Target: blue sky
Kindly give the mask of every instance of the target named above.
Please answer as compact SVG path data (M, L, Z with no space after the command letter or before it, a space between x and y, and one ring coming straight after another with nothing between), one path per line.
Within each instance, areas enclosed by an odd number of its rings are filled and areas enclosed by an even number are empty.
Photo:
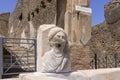
M94 25L104 21L104 5L112 0L91 0L91 7L93 12L92 15L92 25ZM0 0L0 13L9 12L13 12L17 2L17 0Z
M104 21L104 5L111 1L112 0L91 0L91 5L90 3L92 10L92 25L94 25L100 23Z

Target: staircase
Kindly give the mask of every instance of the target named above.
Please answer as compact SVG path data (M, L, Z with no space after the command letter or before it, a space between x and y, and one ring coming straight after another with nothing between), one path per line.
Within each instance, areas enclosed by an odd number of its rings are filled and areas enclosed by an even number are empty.
M20 40L22 39L18 40L20 39L12 41L10 40L6 40L3 45L3 66L4 70L3 68L4 72L3 70L4 74L14 73L13 74L15 73L28 72L36 71L35 70L35 47L34 49L35 45L36 44L29 42L31 43L21 43ZM25 46L20 46L20 44L25 44L26 46L26 44L30 46L27 48L23 47Z

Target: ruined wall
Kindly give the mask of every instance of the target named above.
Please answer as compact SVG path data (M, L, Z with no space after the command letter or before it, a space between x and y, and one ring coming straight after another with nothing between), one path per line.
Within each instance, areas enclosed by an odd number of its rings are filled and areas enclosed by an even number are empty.
M105 20L104 22L94 26L92 29L92 36L89 44L91 51L93 51L97 53L98 54L111 54L120 53L120 17L119 19L120 13L119 15L120 11L120 8L119 10L120 4L120 0L113 0L112 2L108 3L105 7Z
M7 36L8 34L8 25L10 13L3 13L1 14L0 15L0 36Z
M89 49L89 46L83 46L77 45L73 45L70 47L71 53L71 62L72 66L71 64L72 70L73 71L80 70L91 69L90 63L92 59L90 47Z
M91 50L101 54L105 54L116 53L120 53L120 26L119 28L120 24L120 19L118 22L110 25L105 22L95 26L94 28L93 26L92 37L90 43Z
M67 3L67 7L65 15L65 30L68 35L70 41L71 57L72 66L72 70L88 69L90 69L90 62L91 58L89 54L90 54L90 50L88 46L86 46L86 43L90 40L91 36L91 13L88 12L76 11L75 6L80 6L78 7L82 6L82 7L90 9L89 6L90 2L89 1L91 0L66 0L68 1Z
M105 15L106 21L108 24L112 24L116 22L120 19L120 0L112 0L112 1L105 5Z
M36 38L37 34L37 29L38 29L40 25L45 24L57 23L57 26L64 28L65 26L65 12L73 9L71 9L71 8L75 9L75 5L83 6L85 7L89 7L90 2L89 1L91 0L76 0L78 1L70 0L57 0L57 3L56 0L18 0L18 2L16 8L12 14L11 15L9 21L9 37L20 38ZM71 45L71 56L72 66L72 70L85 69L89 69L90 67L89 63L90 61L89 51L89 47L87 47L83 45ZM74 13L75 10L74 9L72 13L71 11L72 16L76 15L75 16L75 20L77 20L78 20L78 21L71 26L69 26L69 28L71 27L77 30L78 31L77 36L76 35L72 35L78 39L77 41L80 42L79 40L80 40L78 36L80 35L79 32L82 31L86 33L91 35L90 32L87 33L86 31L91 31L91 15L87 15L87 13L79 13L79 11L77 15L77 13L77 12ZM79 22L81 23L78 27L77 25L77 29L75 27L76 23L79 23ZM73 1L74 3L74 5L67 5L72 3L70 2ZM85 21L84 23L84 20L88 22L87 26ZM79 21L78 19L77 16L79 14ZM73 18L71 17L70 17L71 19ZM57 12L56 10L57 7ZM71 30L73 30L72 28ZM89 36L88 34L87 36ZM22 44L21 46L23 46ZM24 47L26 47L25 45ZM80 3L77 3L78 2Z
M69 5L66 3L69 2L69 4L71 4L71 1L69 0L18 0L18 2L16 8L12 14L11 15L9 21L9 37L22 38L36 38L37 34L37 32L36 32L40 25L45 24L52 24L57 22L57 25L60 27L64 28L65 20L64 22L65 13L66 9L73 7L73 5ZM89 64L89 58L90 58L88 54L89 50L89 48L81 45L72 45L71 48L72 70L83 69L88 69L90 67ZM90 28L91 28L91 21L91 15L87 17L87 15L82 15L84 14L83 12L79 18L83 20L79 20L78 21L79 24L79 21L83 21L81 23L86 19L90 21L87 22L89 22L88 25L81 24L82 25L78 26L78 28L82 26L87 30L85 27L86 26ZM90 0L84 0L86 1L80 0L81 1L79 4L80 6L89 7ZM72 1L76 2L76 6L77 4L77 2L73 0ZM71 26L74 28L74 25ZM75 5L74 3L74 7L75 9ZM56 12L56 8L57 6L57 10ZM75 14L77 15L77 11ZM74 11L73 13L70 14L74 14ZM56 18L57 16L57 20ZM84 23L86 23L85 21ZM26 47L25 45L24 47ZM80 30L79 31L80 33ZM79 37L79 34L78 35Z
M91 38L87 45L86 45L82 47L78 46L74 47L76 46L71 47L71 51L72 55L71 60L72 58L72 64L75 64L71 66L73 70L83 69L87 69L91 68L90 63L94 57L94 53L101 54L99 55L109 54L113 54L117 53L120 54L120 20L119 16L120 10L119 12L120 8L119 10L120 4L120 0L112 0L111 2L106 5L105 6L105 21L101 23L96 25L93 27L92 28ZM114 61L112 58L110 59ZM110 7L111 6L113 7Z
M9 31L10 29L9 33L10 33L9 37L21 37L21 34L23 31L24 28L24 32L29 39L30 37L30 26L36 31L41 24L49 24L54 23L55 16L56 12L56 0L18 0L18 2L15 10L10 17L9 22Z

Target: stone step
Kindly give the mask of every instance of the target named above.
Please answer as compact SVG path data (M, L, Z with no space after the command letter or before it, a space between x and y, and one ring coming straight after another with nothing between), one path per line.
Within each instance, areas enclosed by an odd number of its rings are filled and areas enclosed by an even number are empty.
M4 54L3 59L9 59L12 57L10 55L5 55ZM25 58L26 57L31 58L35 56L31 54L31 55L26 56L28 55L22 56ZM12 56L13 59L15 57L13 56ZM20 56L19 55L19 57L20 57Z

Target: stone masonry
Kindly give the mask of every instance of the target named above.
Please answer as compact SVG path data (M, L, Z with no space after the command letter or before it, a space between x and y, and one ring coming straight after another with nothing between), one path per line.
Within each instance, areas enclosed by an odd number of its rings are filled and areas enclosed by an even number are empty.
M112 0L111 2L106 5L105 6L105 21L99 24L94 26L93 28L92 26L92 36L90 41L89 42L88 46L89 46L91 51L91 55L95 55L93 54L96 53L99 55L113 55L118 54L117 57L118 58L119 58L120 50L120 20L119 16L120 10L119 12L120 8L119 10L120 4L119 5L120 1L120 0ZM110 58L110 62L113 61L115 60L112 58ZM109 66L107 67L112 67L110 66ZM103 64L102 62L101 64Z
M116 22L120 19L120 0L112 0L111 2L105 5L105 15L106 21L108 24L112 24Z
M30 35L33 35L31 34L30 33L30 25L32 24L35 30L36 31L41 24L49 24L54 23L55 19L54 21L55 17L56 9L56 0L18 0L17 6L16 7L14 11L10 17L9 22L9 33L10 33L9 37L20 37L20 36L24 29L25 33L25 36L26 34L27 38L30 38ZM35 35L37 35L36 32Z
M57 23L57 25L63 28L64 28L67 33L71 31L67 29L69 29L73 30L76 29L78 29L75 34L80 37L75 37L74 34L75 31L71 32L72 36L74 42L78 42L81 44L79 45L72 45L71 43L71 57L73 66L72 67L73 70L82 69L88 69L89 67L89 63L91 59L91 55L93 50L100 51L100 53L104 53L106 50L107 52L106 53L111 53L115 52L119 53L120 47L119 48L120 42L120 29L119 24L120 26L119 11L120 4L119 6L119 0L113 0L105 6L105 20L103 23L99 24L94 27L92 27L92 35L88 33L91 33L90 25L91 27L91 14L90 14L83 12L77 12L70 8L74 8L71 3L71 1L75 1L76 0L61 0L55 1L57 0L18 0L18 2L14 12L11 14L10 19L8 13L5 19L6 20L8 21L8 17L9 19L9 27L7 31L7 25L3 20L2 23L4 22L6 27L5 30L0 29L1 30L0 33L5 36L7 36L7 32L10 34L9 37L13 37L30 38L36 38L37 34L37 30L41 24ZM89 8L90 4L90 0L78 0L81 2L75 2L75 4L73 5L79 5L83 7ZM75 28L77 26L75 26L76 24L74 24L70 27L68 23L64 21L70 20L74 19L73 18L75 15L76 17L75 20L79 22L80 19L80 22L82 24L78 24L76 25L80 25ZM87 41L89 41L88 44L82 46L84 39L86 44ZM68 18L67 16L65 20L64 18L66 15L69 16L73 15L70 17L69 18L72 18L72 19L68 19ZM65 27L63 26L67 25L67 27ZM25 35L20 35L23 33ZM56 10L56 6L57 8L57 13ZM4 15L2 14L1 14L2 16ZM77 16L78 15L79 17L77 17ZM79 18L78 20L76 19ZM1 26L1 21L0 24ZM87 24L84 23L89 23ZM4 32L1 31L6 31ZM34 35L32 34L35 33ZM0 18L1 20L1 16ZM74 28L72 29L70 28ZM73 37L74 35L74 39Z
M72 42L79 43L79 45L71 45L71 40L70 43L72 64L73 64L72 68L73 70L82 69L88 69L89 63L89 56L88 51L89 53L89 48L84 46L82 41L85 41L85 43L88 41L91 36L91 13L88 13L75 11L75 7L76 5L81 6L87 8L89 8L90 4L90 0L75 0L77 1L71 0L18 0L17 6L16 7L14 11L10 16L9 18L8 30L9 35L6 37L19 38L32 38L36 39L38 35L37 32L37 31L42 24L57 24L57 26L62 27L66 32L68 35L70 31L71 32L69 36L69 41L71 37ZM25 45L21 45L19 46L27 48L29 46ZM70 22L69 22L67 17L69 17L71 21ZM81 59L76 59L77 56L81 57L79 58ZM71 4L71 1L75 2L73 3L75 4ZM70 24L71 22L74 23L71 26ZM70 15L66 12L68 12L72 15L68 16ZM81 64L83 63L83 60L85 64ZM81 49L84 49L82 52ZM63 27L66 26L67 24L67 27ZM79 24L75 24L76 23L78 23ZM86 22L83 21L85 20ZM72 29L72 33L71 31Z
M80 11L76 11L76 6L81 6L87 8L89 8L90 4L90 0L64 0L60 1L58 0L57 15L57 26L64 28L64 29L68 35L69 36L69 40L71 43L80 44L86 44L89 40L91 36L91 13L84 12Z
M4 13L0 14L0 37L4 36L8 36L8 25L9 21L10 13Z

